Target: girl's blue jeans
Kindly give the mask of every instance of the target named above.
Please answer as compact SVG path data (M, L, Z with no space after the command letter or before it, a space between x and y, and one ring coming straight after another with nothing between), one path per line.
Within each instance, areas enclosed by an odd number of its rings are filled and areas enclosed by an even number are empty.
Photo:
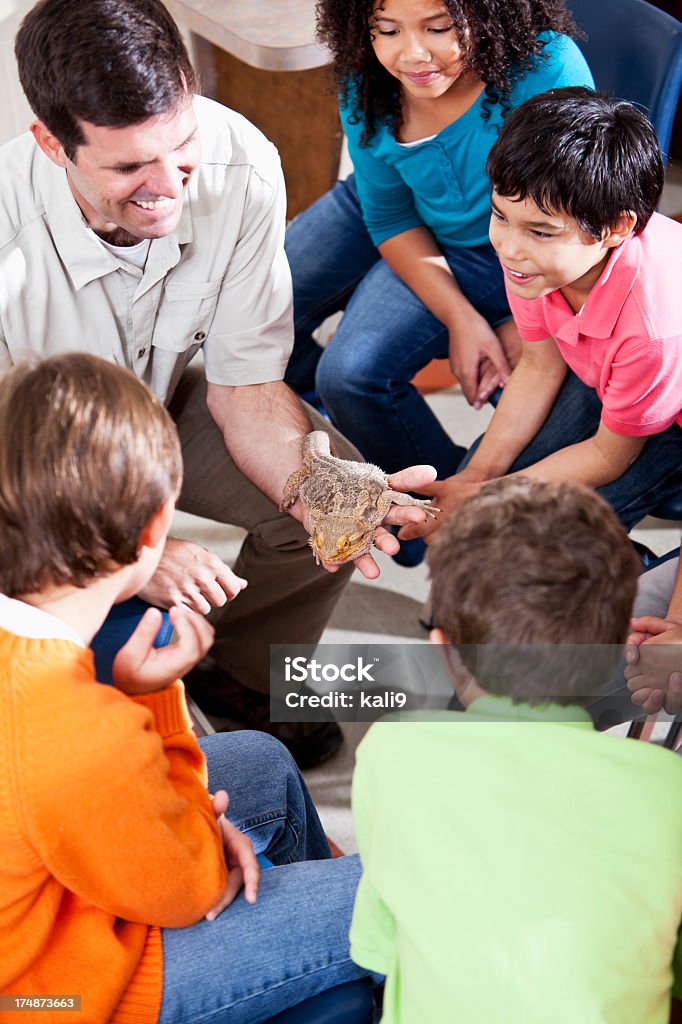
M300 215L287 228L286 247L294 284L295 344L285 379L301 395L314 389L333 422L365 456L391 474L412 464L434 464L440 480L463 468L476 446L467 453L445 430L410 380L429 360L448 356L447 331L381 258L364 225L352 174ZM636 462L617 480L599 489L629 530L660 503L682 489L682 429L675 425L660 434L650 437ZM511 467L512 473L562 448L593 436L600 422L601 404L596 393L570 372L540 432ZM510 317L500 265L491 246L467 249L446 248L443 252L465 296L494 328ZM324 350L312 339L312 332L330 313L346 309L329 346Z
M300 395L314 390L335 425L356 445L368 461L374 462L390 473L409 465L427 463L436 466L439 477L450 476L466 451L451 439L411 381L417 371L435 358L448 357L448 334L444 327L381 258L365 227L352 174L301 214L288 226L285 245L292 272L294 291L295 344L285 379ZM448 248L443 251L463 293L493 327L510 318L501 269L491 245L466 249ZM312 339L312 331L329 315L341 309L346 310L329 346L324 350Z
M250 836L256 853L264 853L277 867L262 872L257 904L249 905L240 894L213 923L205 920L187 928L162 930L164 962L163 996L159 1024L257 1024L324 990L368 975L350 960L348 936L352 907L360 871L357 855L331 860L327 841L303 779L286 748L270 735L253 731L215 734L200 740L208 764L210 792L225 788L230 798L228 817L240 830Z

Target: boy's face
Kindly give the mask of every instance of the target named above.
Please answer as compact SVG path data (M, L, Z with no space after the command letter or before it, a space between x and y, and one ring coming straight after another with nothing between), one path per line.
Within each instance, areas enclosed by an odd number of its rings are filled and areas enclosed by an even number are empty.
M535 299L558 289L568 289L571 293L585 297L597 281L603 270L611 250L621 239L615 240L609 231L601 240L596 240L581 230L574 219L562 212L546 214L529 198L521 200L500 196L493 190L491 219L489 232L491 242L500 260L509 289L513 294L524 298Z

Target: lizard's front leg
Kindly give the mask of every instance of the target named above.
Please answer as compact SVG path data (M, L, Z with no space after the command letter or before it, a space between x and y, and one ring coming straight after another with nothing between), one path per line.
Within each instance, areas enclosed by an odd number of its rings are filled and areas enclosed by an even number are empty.
M310 471L308 467L304 465L291 474L284 485L283 496L282 500L279 506L279 511L285 511L293 505L298 497L301 486L310 475Z

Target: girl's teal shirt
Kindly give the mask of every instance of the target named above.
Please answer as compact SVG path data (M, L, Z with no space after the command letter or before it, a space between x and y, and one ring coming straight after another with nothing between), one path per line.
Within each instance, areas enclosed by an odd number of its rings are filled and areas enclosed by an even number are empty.
M363 125L348 122L351 111L348 105L339 109L347 137L365 222L376 245L402 232L418 226L427 226L441 245L469 247L487 243L490 214L490 188L485 171L487 157L503 123L501 103L485 104L490 118L484 119L485 90L465 113L430 139L408 146L398 144L387 124L379 124L367 147L360 146ZM566 86L595 86L590 70L577 45L568 37L548 31L539 37L545 44L541 54L533 59L533 65L513 86L508 100L512 109L531 97L549 89Z

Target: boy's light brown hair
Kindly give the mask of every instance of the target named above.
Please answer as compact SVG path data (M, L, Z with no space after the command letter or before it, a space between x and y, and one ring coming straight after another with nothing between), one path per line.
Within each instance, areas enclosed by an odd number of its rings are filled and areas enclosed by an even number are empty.
M171 418L149 389L129 371L93 356L72 352L16 367L0 380L0 591L11 597L34 593L50 585L72 584L83 588L94 578L137 560L140 532L167 498L177 495L182 477L182 460L176 430Z
M486 690L529 703L584 703L595 695L590 688L603 684L617 661L619 648L625 640L641 566L624 529L608 504L589 488L576 484L543 482L521 477L509 477L487 484L445 522L427 556L431 574L434 625L461 648L462 658ZM589 647L559 648L555 645L601 645Z

